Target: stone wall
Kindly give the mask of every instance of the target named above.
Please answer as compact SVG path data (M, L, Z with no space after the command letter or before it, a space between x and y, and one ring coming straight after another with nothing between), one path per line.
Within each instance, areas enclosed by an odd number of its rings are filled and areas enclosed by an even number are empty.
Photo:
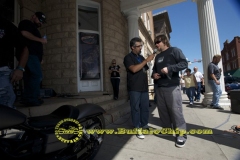
M47 24L46 24L43 32L46 32L48 42L45 46L43 64L42 63L43 73L43 87L47 87L52 88L58 93L77 93L77 55L76 51L77 51L76 17L76 0L43 0L42 3L42 11L46 14L47 20Z
M112 59L116 59L117 64L121 67L120 71L121 69L120 77L121 75L119 96L126 96L127 94L126 70L123 64L123 60L125 55L129 53L128 31L127 20L125 16L121 13L120 8L120 1L118 0L102 0L102 22L103 54L103 68L104 72L103 75L105 80L104 83L104 90L108 92L112 92L112 88L110 80L110 76L108 72L108 69L111 64Z

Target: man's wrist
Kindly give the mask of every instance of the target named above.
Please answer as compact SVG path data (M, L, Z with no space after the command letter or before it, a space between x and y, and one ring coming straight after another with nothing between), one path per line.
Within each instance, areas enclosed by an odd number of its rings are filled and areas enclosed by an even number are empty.
M19 66L17 66L16 69L20 70L24 72L25 72L25 69L23 67Z

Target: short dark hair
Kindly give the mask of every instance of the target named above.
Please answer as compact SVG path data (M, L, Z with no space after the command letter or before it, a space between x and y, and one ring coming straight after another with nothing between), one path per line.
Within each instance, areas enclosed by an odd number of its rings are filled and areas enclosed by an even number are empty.
M185 72L190 72L191 74L191 69L189 68L187 68Z
M170 43L168 39L165 35L157 35L159 36L155 37L154 41L154 45L157 41L160 41L168 47L171 47Z
M130 42L130 46L131 50L132 48L135 44L137 42L142 42L141 38L137 37L135 37L131 39Z

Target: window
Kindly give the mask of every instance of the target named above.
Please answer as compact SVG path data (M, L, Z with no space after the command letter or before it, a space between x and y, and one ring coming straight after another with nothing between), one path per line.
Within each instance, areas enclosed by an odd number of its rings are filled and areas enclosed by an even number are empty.
M226 53L226 60L228 61L229 60L229 56L227 52Z
M233 62L233 69L237 68L237 64L236 60L234 61Z
M231 49L232 58L233 57L235 57L235 48Z
M79 4L78 9L78 29L84 30L88 30L97 31L99 30L99 25L98 18L99 20L98 14L99 16L98 9L96 8L85 6L80 6Z
M230 64L227 64L227 71L230 70L231 70Z

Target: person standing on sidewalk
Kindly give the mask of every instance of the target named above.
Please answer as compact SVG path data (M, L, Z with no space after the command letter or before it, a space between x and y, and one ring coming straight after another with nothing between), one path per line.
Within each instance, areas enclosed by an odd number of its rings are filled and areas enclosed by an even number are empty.
M116 100L118 99L119 92L120 76L120 66L118 65L116 65L116 60L114 59L112 60L112 64L109 68L109 73L111 76L111 81L114 93L114 95L113 99Z
M197 67L194 67L194 75L197 81L197 86L196 91L194 95L195 97L194 101L195 101L199 102L201 97L201 82L203 78L203 76L201 72L199 72Z
M38 29L40 27L46 22L46 18L44 14L41 12L36 12L31 18L30 20L23 20L19 23L19 27L18 28L21 33L25 39L26 41L29 52L29 54L24 74L23 78L24 82L24 90L22 102L24 104L27 106L40 106L43 102L44 101L39 99L40 91L40 86L42 79L42 75L41 64L43 53L43 44L46 44L47 42L46 38L42 38L42 37Z
M175 47L171 47L169 41L165 35L158 35L154 40L155 46L162 52L156 56L154 65L153 70L153 78L158 80L158 87L156 91L157 95L157 105L159 112L160 120L162 128L172 128L175 130L179 129L181 131L186 131L186 123L182 111L182 96L180 86L180 82L179 71L186 69L188 65L186 58L180 49ZM175 144L178 147L183 147L187 139L187 135L178 134L180 135L176 135L176 139Z
M208 68L208 82L212 90L213 94L212 98L212 102L210 106L214 109L219 109L223 110L223 109L219 104L219 100L222 94L222 91L220 85L220 80L219 82L221 75L221 69L219 69L218 64L222 58L221 55L218 54L213 56L213 59L211 63L209 63Z
M195 77L192 73L191 75L191 69L187 68L189 69L185 69L187 70L185 71L187 74L183 76L184 82L185 80L186 93L188 97L190 102L190 103L188 104L193 105L193 103L195 92L195 88L197 88L197 82Z
M136 136L140 139L144 139L145 137L142 133L142 129L140 128L148 128L149 110L149 104L148 83L147 71L149 68L147 64L147 63L154 59L155 55L153 54L149 55L146 59L141 55L141 51L143 44L142 40L140 38L136 37L131 39L130 44L131 52L124 57L124 61L123 62L127 72L127 86L130 98L131 113L133 125L137 130L137 134Z

